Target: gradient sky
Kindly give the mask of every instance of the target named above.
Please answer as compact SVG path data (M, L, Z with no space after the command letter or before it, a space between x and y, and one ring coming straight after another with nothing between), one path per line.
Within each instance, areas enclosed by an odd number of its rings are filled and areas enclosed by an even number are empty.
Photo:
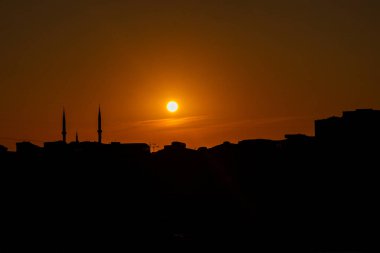
M314 134L314 119L337 115L342 111L360 108L380 109L380 1L350 0L255 1L231 0L150 0L127 1L117 0L0 0L0 143L14 150L16 141L28 140L41 146L43 141L60 140L62 107L66 108L68 140L74 140L78 130L80 140L97 140L96 126L98 104L102 107L104 141L138 142L155 143L161 147L175 140L186 142L192 148L217 145L225 141L236 142L243 139L260 138L282 139L285 133ZM171 115L164 107L171 98L180 103L180 111Z

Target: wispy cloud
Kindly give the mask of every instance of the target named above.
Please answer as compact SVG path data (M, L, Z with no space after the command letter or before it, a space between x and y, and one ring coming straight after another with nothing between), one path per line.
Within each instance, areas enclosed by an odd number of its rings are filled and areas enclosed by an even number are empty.
M188 124L192 124L197 122L201 122L207 119L207 117L205 116L192 116L192 117L172 118L159 119L151 120L140 121L133 123L137 126L145 126L162 128L162 127L166 128L167 127L176 127Z
M143 131L151 130L156 131L177 130L181 131L186 130L205 130L220 129L258 128L274 127L279 124L296 124L294 123L306 119L301 117L284 117L262 118L239 120L219 118L203 115L201 116L196 116L177 118L169 118L137 121L133 122L126 122L114 127L113 132L131 131L139 129Z
M192 117L172 118L167 118L150 120L146 120L129 122L125 122L113 125L113 131L116 132L125 131L129 130L129 131L138 129L145 130L161 130L177 128L187 128L191 126L198 125L198 124L202 125L202 122L206 121L208 117L206 116L190 116Z

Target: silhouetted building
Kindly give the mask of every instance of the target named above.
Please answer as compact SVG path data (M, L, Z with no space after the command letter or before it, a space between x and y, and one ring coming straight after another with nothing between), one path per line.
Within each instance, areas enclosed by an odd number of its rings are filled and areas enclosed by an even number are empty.
M146 155L150 154L150 147L148 144L144 143L127 143L113 142L110 144L105 144L101 145L111 154L118 155L134 155L138 156L142 155Z
M98 142L84 141L82 142L71 142L69 145L69 149L73 152L79 154L95 154L100 153L104 151L104 149L103 147L108 144L102 144Z
M366 109L358 109L354 111L349 111L343 112L343 123L345 136L352 139L359 140L360 139L364 141L375 140L379 140L380 134L380 110Z
M302 134L287 134L285 135L285 139L282 143L281 147L287 149L296 149L303 150L307 148L310 148L315 146L315 137Z
M7 152L8 148L2 145L0 145L0 154L6 153Z
M295 153L302 153L303 156L306 153L311 154L315 152L316 144L317 144L316 139L314 136L309 136L302 134L285 134L285 139L280 142L280 146L283 152L284 150L287 156L291 152Z
M200 146L197 150L197 151L202 152L207 152L208 148L203 146L201 148Z
M36 156L41 154L42 150L42 148L30 142L20 142L16 143L16 150L17 154L29 156Z
M234 150L236 148L237 144L234 144L228 141L227 141L223 142L223 143L210 148L209 151L212 153L218 153L232 150L232 149Z
M238 151L238 145L230 142L226 141L221 144L210 148L209 148L207 152L208 152L210 158L213 157L210 160L212 164L213 169L219 171L234 167L234 164L236 164L236 162Z
M245 149L249 150L253 152L260 152L258 153L267 152L273 152L276 150L278 142L273 140L263 139L252 139L248 140L243 140L238 142L238 145L240 149Z
M343 142L347 143L352 142L362 142L360 143L369 142L376 142L380 140L380 110L366 109L358 109L354 111L344 111L342 117L332 117L327 119L315 120L315 135L317 139L322 141L329 142Z
M249 140L245 140L239 141L238 145L237 145L239 153L241 160L244 164L250 165L259 161L266 161L273 160L275 155L277 154L278 148L278 141L271 140L265 139L253 139Z
M172 145L165 145L164 148L165 150L174 149L172 150L177 150L186 149L186 144L178 141L174 141L170 144Z
M334 116L326 119L316 120L315 123L315 137L319 140L325 141L328 140L339 140L343 138L343 122L342 118L341 118Z
M56 141L54 142L45 142L44 145L44 150L46 154L63 154L67 152L68 150L68 145L66 142L62 141Z

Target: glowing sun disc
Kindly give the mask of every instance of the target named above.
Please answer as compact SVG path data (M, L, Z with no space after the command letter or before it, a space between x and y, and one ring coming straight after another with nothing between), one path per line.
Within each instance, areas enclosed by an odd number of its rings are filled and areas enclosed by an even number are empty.
M174 101L170 101L170 103L169 101L166 107L169 112L176 112L178 109L178 103Z

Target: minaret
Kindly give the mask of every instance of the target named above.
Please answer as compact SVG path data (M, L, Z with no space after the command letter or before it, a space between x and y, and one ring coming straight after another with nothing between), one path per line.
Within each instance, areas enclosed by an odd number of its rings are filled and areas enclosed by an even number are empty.
M78 133L76 131L76 143L79 143Z
M101 114L100 107L99 105L98 118L98 131L97 129L98 135L98 143L101 143L102 141L102 136L101 121Z
M65 144L66 142L66 133L67 135L66 128L66 121L65 114L65 110L63 109L62 125L62 140Z

